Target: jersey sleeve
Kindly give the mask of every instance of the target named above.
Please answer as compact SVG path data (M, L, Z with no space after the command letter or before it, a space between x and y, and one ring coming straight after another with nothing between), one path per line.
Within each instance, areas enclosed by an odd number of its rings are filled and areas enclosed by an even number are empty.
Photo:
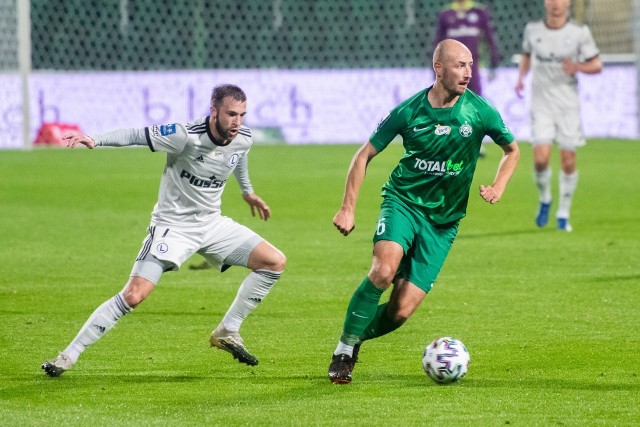
M485 133L498 145L507 145L514 142L515 138L509 129L508 129L499 113L495 108L492 107L487 110L488 113L485 122L486 129Z
M163 151L172 154L180 154L184 149L188 140L188 135L186 127L182 124L178 123L173 124L163 125L156 125L145 128L145 136L148 144L151 151Z
M127 129L121 129L109 132L104 134L92 136L92 138L95 142L97 146L112 147L135 146L142 146L146 145L146 139L144 129L137 129L129 128Z
M388 145L401 131L405 125L403 116L400 113L399 107L396 107L385 117L379 122L378 126L369 139L369 141L375 149L379 152L385 149Z
M531 23L530 23L525 26L523 37L522 46L522 52L528 55L530 55L532 51L531 40L530 42Z
M243 194L250 194L254 193L254 191L249 177L248 158L247 153L241 157L236 166L234 170L234 174Z
M597 46L590 30L588 26L584 25L580 42L580 49L579 56L581 61L587 61L599 55L599 50Z

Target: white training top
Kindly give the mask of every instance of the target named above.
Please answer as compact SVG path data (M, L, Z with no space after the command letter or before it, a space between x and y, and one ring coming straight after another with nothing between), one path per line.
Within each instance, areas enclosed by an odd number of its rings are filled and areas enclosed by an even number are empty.
M248 173L248 160L247 155L253 143L250 129L243 125L234 139L226 145L220 145L212 135L208 116L185 124L177 123L140 129L124 129L93 137L97 146L148 145L153 152L162 151L167 152L167 159L160 184L158 199L152 214L152 224L175 225L185 227L196 227L211 220L214 215L220 213L222 192L229 176L234 173L244 194L253 193Z
M565 57L575 62L585 62L599 55L599 51L588 27L570 19L564 26L558 29L549 29L543 21L530 22L525 26L522 48L524 53L531 55L533 76L532 85L532 110L552 107L557 110L578 108L579 101L576 75L567 75L562 68L562 63Z

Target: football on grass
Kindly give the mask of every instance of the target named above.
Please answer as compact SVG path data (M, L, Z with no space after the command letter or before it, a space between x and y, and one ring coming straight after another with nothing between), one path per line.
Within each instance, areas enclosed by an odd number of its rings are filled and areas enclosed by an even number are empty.
M469 353L465 345L459 340L452 337L440 337L433 341L425 348L422 359L423 368L427 375L435 381L442 384L455 382L464 377L467 372L470 359Z

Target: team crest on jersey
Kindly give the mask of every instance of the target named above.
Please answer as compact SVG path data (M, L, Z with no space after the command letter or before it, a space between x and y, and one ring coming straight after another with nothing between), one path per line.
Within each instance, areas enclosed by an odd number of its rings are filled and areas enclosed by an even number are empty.
M465 120L465 122L461 127L460 125L459 131L460 135L466 138L467 137L469 137L473 132L473 130L471 126Z
M232 168L236 166L239 160L240 156L236 153L235 153L231 155L231 156L228 163L228 166Z
M450 134L451 130L451 127L449 126L443 126L439 124L437 124L434 131L435 135L446 135Z

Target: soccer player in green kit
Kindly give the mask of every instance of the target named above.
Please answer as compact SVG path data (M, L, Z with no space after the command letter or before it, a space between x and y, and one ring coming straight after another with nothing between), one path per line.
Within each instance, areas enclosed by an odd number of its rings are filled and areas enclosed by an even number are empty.
M343 330L329 368L329 378L332 383L350 384L362 341L379 337L400 327L418 307L432 287L456 236L460 219L464 217L473 176L484 136L488 134L504 151L493 185L480 185L480 196L491 205L499 201L519 159L518 145L495 108L467 88L471 78L472 54L462 43L447 38L438 44L434 52L433 65L436 78L434 84L398 105L381 122L368 141L354 155L347 176L344 198L340 209L333 219L334 224L343 235L348 235L355 227L354 214L357 197L369 162L398 135L402 136L405 153L382 189L383 200L374 237L373 261L369 273L354 293L348 306ZM393 283L393 289L388 303L379 305L381 294Z

